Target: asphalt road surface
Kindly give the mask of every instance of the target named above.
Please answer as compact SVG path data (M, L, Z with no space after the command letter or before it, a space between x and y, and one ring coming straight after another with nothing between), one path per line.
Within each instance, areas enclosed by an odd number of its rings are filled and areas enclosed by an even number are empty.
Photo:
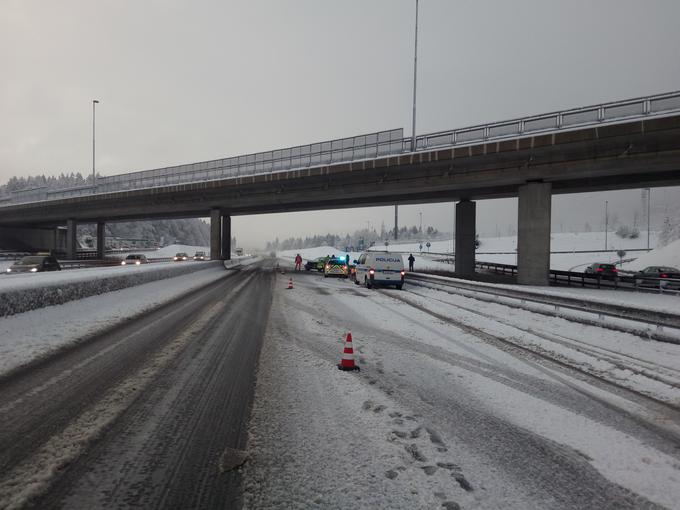
M166 305L0 381L0 508L226 508L240 505L240 476L235 468L242 464L257 362L271 304L272 272L254 268L225 277Z

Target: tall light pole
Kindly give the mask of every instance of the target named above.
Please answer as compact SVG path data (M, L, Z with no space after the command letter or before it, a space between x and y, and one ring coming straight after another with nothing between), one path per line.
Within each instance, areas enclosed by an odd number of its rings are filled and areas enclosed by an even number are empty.
M605 244L604 248L606 252L607 249L607 245L608 225L608 201L605 201Z
M93 100L92 103L93 108L92 123L92 174L93 180L92 178L93 193L94 195L96 188L96 181L95 158L95 106L100 102L97 100Z
M418 12L419 0L416 0L415 30L414 55L413 91L412 126L412 130L411 151L415 153L416 147L416 96L417 74L417 51L418 29Z
M418 28L418 14L419 0L416 0L415 30L414 45L414 70L413 74L414 78L413 85L413 95L412 118L411 152L415 152L416 148L416 96L417 74L417 50ZM398 205L395 204L395 218L394 239L398 240Z

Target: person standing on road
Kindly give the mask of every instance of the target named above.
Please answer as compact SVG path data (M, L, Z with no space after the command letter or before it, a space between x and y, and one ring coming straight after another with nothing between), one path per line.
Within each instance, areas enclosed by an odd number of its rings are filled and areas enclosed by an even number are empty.
M295 271L299 271L301 270L302 258L300 254L298 253L295 258Z
M414 254L410 254L408 258L409 266L409 271L413 271L414 270L414 266L415 258L413 255Z

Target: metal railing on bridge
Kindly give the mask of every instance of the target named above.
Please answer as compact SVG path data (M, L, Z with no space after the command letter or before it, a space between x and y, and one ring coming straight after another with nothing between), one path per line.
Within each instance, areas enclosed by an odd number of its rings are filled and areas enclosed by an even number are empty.
M60 199L78 196L174 185L288 171L338 163L371 159L411 152L411 137L403 137L403 129L394 129L370 134L258 153L117 175L98 177L96 187L89 185L66 189L37 188L14 191L8 195L0 196L0 207L22 203ZM416 151L430 150L581 128L668 115L680 112L680 91L543 114L416 136Z

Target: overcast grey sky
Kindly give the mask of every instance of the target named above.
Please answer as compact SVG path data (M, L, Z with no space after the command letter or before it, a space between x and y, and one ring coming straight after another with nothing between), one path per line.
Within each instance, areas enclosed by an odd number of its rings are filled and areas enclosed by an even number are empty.
M398 127L410 134L415 0L252 0L248 1L94 0L0 0L0 183L15 175L91 172L91 100L97 98L97 170L106 175L248 153ZM420 0L417 132L421 133L602 102L680 89L680 0ZM367 222L392 224L391 207L235 218L235 235L250 247L269 239L359 228ZM480 202L478 226L488 232L514 224L515 200ZM403 222L415 225L422 210L425 223L451 230L452 204L403 207ZM598 210L602 195L582 195L582 210ZM624 210L639 191L608 195ZM555 200L555 221L572 208L566 196ZM678 190L659 190L658 197L674 198Z

